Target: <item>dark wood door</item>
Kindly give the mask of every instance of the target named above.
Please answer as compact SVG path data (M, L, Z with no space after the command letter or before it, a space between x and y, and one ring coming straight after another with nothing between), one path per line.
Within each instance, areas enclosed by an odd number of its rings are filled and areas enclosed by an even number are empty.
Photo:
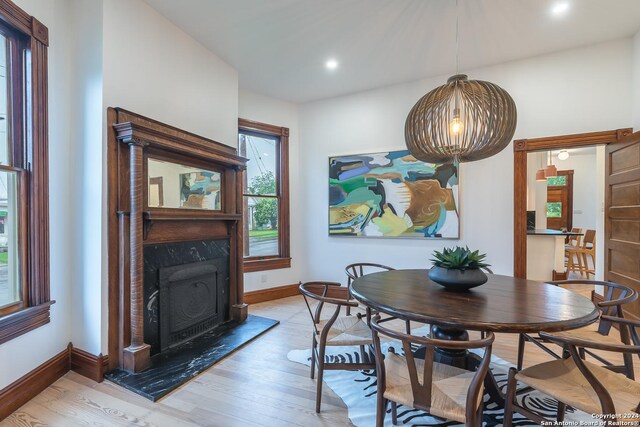
M573 208L573 170L567 170L563 171L558 171L556 179L547 181L556 185L548 185L547 190L547 228L557 230L571 230L572 226Z
M620 283L632 287L640 293L640 132L635 132L616 143L607 145L606 169L605 220L605 279ZM628 305L627 313L640 319L640 301Z

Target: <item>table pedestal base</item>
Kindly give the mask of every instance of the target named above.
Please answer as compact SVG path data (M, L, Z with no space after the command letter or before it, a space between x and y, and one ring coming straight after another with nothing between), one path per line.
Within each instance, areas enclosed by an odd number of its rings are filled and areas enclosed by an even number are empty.
M469 352L466 350L459 350L436 348L434 357L434 361L444 364L456 367L463 369L467 369ZM456 330L444 328L435 325L431 325L431 338L440 340L463 341L469 341L469 336L466 330Z
M436 348L434 354L434 360L439 363L445 364L470 371L476 371L481 362L482 358L476 354L472 353L467 350L455 350ZM431 325L431 338L443 340L462 341L468 341L469 337L468 332L464 330L457 330ZM490 368L484 380L485 392L489 394L493 401L497 403L500 407L504 407L505 403L505 396L502 392ZM415 353L415 357L425 358L425 348L419 348Z

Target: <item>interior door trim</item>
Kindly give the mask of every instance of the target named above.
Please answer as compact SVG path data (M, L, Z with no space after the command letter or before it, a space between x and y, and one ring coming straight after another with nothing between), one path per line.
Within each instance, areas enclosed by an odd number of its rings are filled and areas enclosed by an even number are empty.
M530 139L523 139L515 140L513 145L514 149L514 276L520 278L526 278L527 251L526 238L527 177L527 154L531 152L553 150L616 143L626 136L632 134L632 128L623 128L614 130Z

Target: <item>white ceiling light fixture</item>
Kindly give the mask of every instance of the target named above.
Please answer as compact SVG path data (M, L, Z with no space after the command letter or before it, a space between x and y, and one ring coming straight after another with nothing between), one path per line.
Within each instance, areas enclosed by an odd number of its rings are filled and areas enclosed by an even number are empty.
M559 2L554 5L551 10L552 15L558 17L563 15L568 11L570 6L568 2L564 1L563 2Z
M333 70L337 69L338 65L338 61L337 60L332 58L326 61L325 65L328 70Z
M563 160L567 160L570 156L568 151L566 150L561 150L558 154L558 159Z

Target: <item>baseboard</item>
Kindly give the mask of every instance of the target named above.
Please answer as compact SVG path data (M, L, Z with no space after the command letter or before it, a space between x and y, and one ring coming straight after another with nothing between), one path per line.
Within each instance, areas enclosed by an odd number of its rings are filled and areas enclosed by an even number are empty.
M299 283L294 284L275 287L267 289L252 291L244 293L244 303L251 304L275 300L300 294L299 289Z
M552 280L555 281L563 280L567 280L568 273L565 271L558 272L555 270L553 270L552 273Z
M70 361L70 354L68 348L6 387L0 391L0 421L8 416L48 387L69 371Z
M74 347L70 342L66 349L0 391L0 421L1 421L44 390L68 372L72 370L94 381L99 382L103 381L105 372L108 368L108 357L101 354L97 356Z
M104 374L108 367L108 356L104 356L100 354L96 356L83 350L76 348L71 344L69 344L70 350L70 369L96 382L102 382L104 378Z

